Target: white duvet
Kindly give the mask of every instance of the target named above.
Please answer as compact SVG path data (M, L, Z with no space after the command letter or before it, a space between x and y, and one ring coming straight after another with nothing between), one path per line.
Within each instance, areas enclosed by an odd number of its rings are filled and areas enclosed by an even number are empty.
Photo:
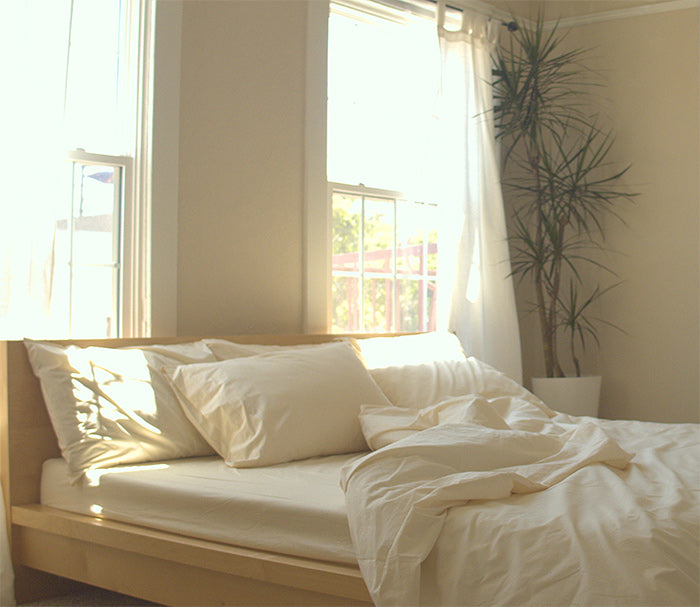
M342 476L351 531L360 567L374 602L379 606L436 605L698 605L700 454L698 426L608 421L557 415L534 400L511 395L494 398L473 395L453 398L421 410L380 407L365 407L361 420L369 444L378 449L344 469Z

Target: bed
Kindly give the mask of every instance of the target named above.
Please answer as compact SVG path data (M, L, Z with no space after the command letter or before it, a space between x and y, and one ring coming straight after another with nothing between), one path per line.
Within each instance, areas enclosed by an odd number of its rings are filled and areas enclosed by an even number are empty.
M363 438L337 436L326 426L321 450L308 457L307 447L319 433L314 421L294 433L301 438L282 453L276 440L233 448L227 441L226 419L204 406L195 406L187 415L218 453L201 452L194 457L101 465L76 477L61 454L37 377L33 373L24 342L3 342L0 349L2 480L19 602L59 593L76 580L167 605L399 605L496 604L693 605L698 604L699 456L698 426L620 422L571 417L552 411L522 387L481 362L449 355L437 367L420 358L389 366L372 361L372 348L362 346L383 339L355 337L381 397L365 396L359 420ZM217 375L223 367L240 382L257 360L284 361L290 358L273 350L255 351L247 361L207 363L164 368L177 395L189 404L218 402ZM321 358L334 369L342 367L332 357L359 347L346 336L228 336L223 343L300 347L292 358L314 360L320 351L305 346L329 343ZM191 343L190 338L55 342L59 346L115 348ZM192 505L198 487L207 500ZM234 518L239 527L227 528L225 520ZM299 422L287 418L282 430ZM342 378L324 379L340 386ZM152 508L160 499L167 508ZM260 529L262 517L271 529Z

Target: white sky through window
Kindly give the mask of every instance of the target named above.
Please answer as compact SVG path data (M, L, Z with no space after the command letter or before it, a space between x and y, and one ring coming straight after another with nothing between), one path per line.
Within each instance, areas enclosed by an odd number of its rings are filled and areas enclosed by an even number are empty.
M98 150L103 153L121 154L128 151L133 135L124 120L132 109L126 101L129 92L122 89L127 81L129 60L125 35L125 5L119 0L76 0L73 10L67 75L64 132L66 149L82 148L88 150Z
M433 20L396 13L396 19L386 19L332 4L329 26L328 73L328 149L327 172L330 181L396 190L409 194L420 189L425 170L430 163L431 135L440 74L439 51Z

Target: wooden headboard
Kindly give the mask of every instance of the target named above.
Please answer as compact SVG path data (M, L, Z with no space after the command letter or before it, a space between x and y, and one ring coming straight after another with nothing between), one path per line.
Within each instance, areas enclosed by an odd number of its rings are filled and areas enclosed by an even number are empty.
M38 379L33 373L23 341L0 341L0 452L2 488L6 512L10 512L13 505L39 503L41 467L44 461L61 455L42 396ZM334 334L296 335L246 335L221 337L240 343L288 345L307 343L321 343L349 337L361 338L367 335L340 335ZM147 344L168 344L195 341L202 337L171 337L167 338L133 338L86 340L63 340L52 342L64 345L115 347L123 347Z

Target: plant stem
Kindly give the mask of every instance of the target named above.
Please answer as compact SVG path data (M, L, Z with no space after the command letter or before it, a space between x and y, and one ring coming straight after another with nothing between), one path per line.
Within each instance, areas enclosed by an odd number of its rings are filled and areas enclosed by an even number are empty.
M555 259L552 284L552 292L549 294L551 302L549 316L549 321L552 333L552 339L553 359L554 367L553 371L555 377L563 377L564 373L559 362L557 352L557 345L558 307L561 282L562 262L562 255L556 254ZM568 220L562 217L558 222L558 230L556 240L554 244L556 251L562 251L564 240L564 234Z
M581 376L581 374L580 365L579 360L575 353L574 341L572 338L571 343L571 357L574 365L576 378Z
M542 337L543 350L545 366L545 373L547 377L553 377L554 368L552 346L553 341L547 317L547 309L545 304L543 278L541 269L537 268L535 278L535 287L537 302L537 310L539 317L540 329Z
M550 299L552 307L548 310L545 300L544 259L535 270L535 288L540 327L542 338L546 377L553 377L559 367L556 351L556 299ZM533 130L529 135L530 139L527 143L527 158L535 180L536 204L536 211L538 216L535 240L538 251L544 251L546 246L543 224L541 220L544 202L541 188L540 159L538 145L537 131Z

